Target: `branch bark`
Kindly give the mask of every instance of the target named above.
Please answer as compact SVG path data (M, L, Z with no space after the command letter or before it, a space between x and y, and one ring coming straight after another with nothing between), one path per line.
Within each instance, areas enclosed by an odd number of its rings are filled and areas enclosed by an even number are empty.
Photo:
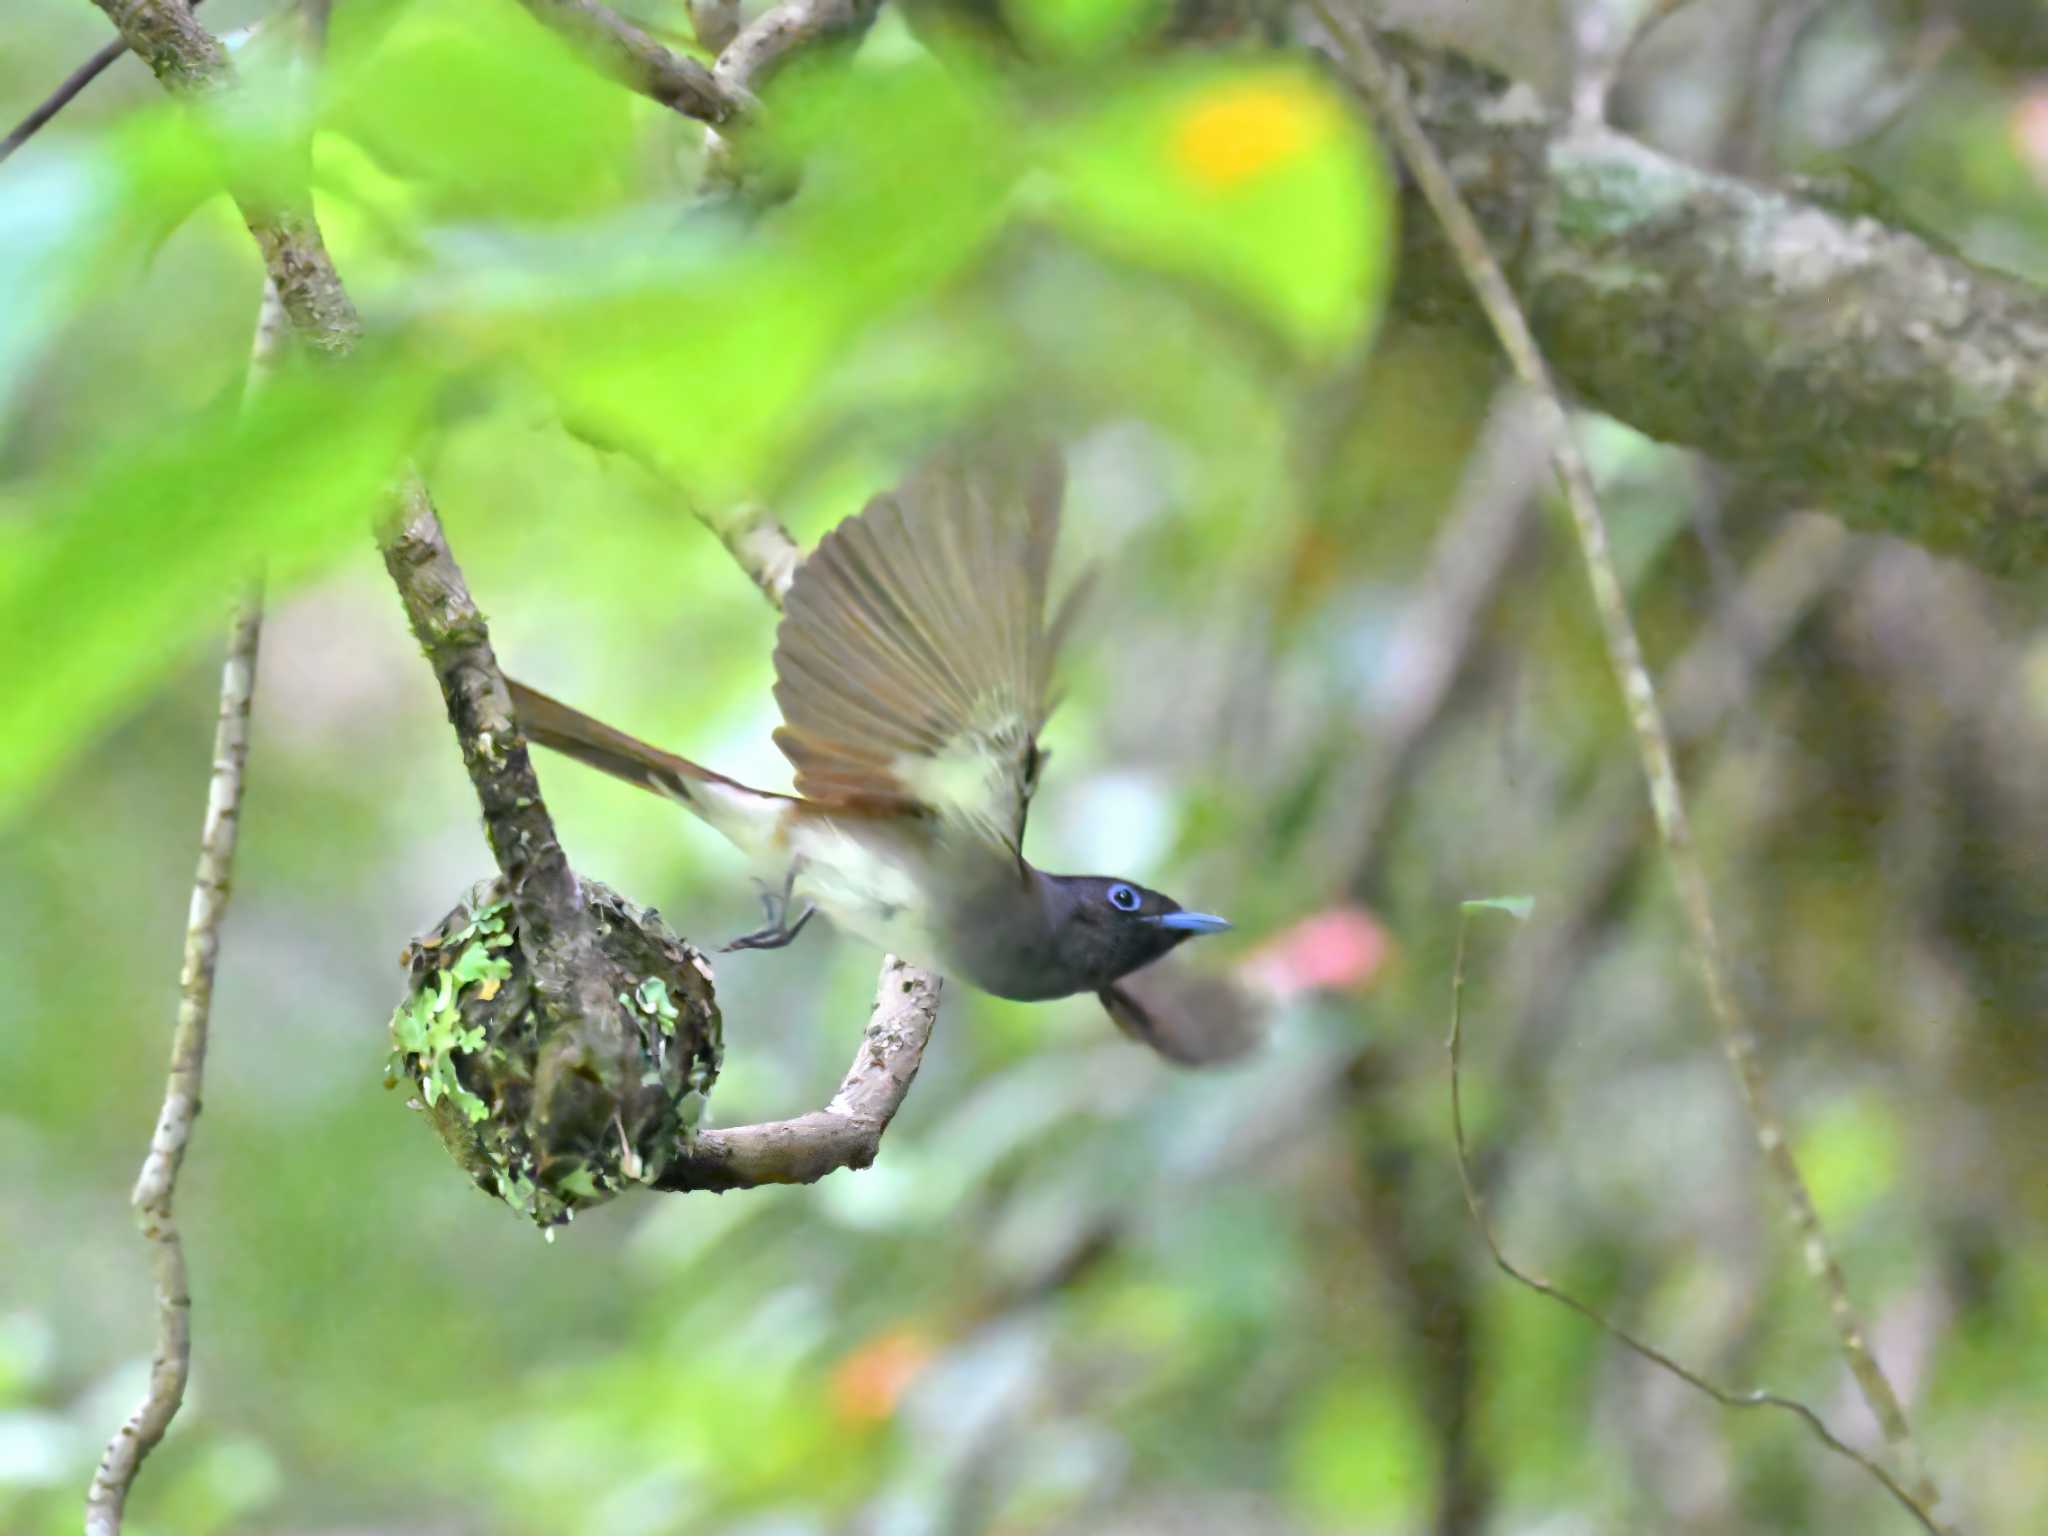
M664 1174L657 1187L669 1191L724 1190L772 1184L809 1184L840 1168L861 1169L872 1165L883 1135L914 1081L939 1010L941 978L888 956L880 972L875 1003L854 1058L837 1092L825 1108L793 1119L720 1130L702 1130Z
M604 74L687 117L713 124L724 123L739 112L744 98L724 87L705 66L674 51L597 0L520 0L527 10Z
M339 278L315 221L303 174L291 179L241 161L220 146L227 186L262 255L266 272L297 334L318 351L339 355L351 350L361 334L361 321ZM235 70L221 42L196 21L188 0L93 0L115 25L126 45L147 63L168 91L187 103L203 126L211 112L230 101L239 90Z
M1938 244L1864 214L1678 162L1598 125L1573 125L1541 106L1533 93L1446 57L1400 48L1412 111L1437 145L1557 376L1594 406L1654 437L1698 449L1736 466L1789 503L1825 504L1853 528L1896 534L2002 573L2048 566L2048 295L2030 284L1974 266ZM1439 225L1420 201L1405 225L1400 303L1416 315L1482 320Z
M416 475L408 474L398 492L397 518L380 538L386 567L404 603L411 628L435 674L483 815L486 836L519 917L521 945L534 968L537 992L549 1002L608 1009L611 1001L593 957L581 890L552 823L484 621L453 558L426 489Z
M874 20L881 0L787 0L772 6L744 28L721 52L713 73L726 90L750 96L760 91L772 76L791 56L833 38L861 35Z
M774 607L780 609L802 559L801 549L768 508L749 503L721 513L700 511L695 515L720 539L732 557Z
M261 597L253 591L240 602L233 624L222 679L211 775L181 971L180 994L164 1102L132 1199L143 1236L150 1245L157 1298L158 1340L146 1396L109 1441L87 1492L84 1524L88 1536L116 1536L121 1529L126 1499L143 1461L160 1441L182 1403L191 1366L190 1294L181 1238L174 1214L176 1183L199 1110L220 927L228 903L248 745L248 725L261 625Z

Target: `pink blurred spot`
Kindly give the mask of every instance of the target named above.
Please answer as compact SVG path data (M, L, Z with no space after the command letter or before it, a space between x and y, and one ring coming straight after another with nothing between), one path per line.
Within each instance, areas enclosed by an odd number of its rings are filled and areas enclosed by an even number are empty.
M1385 965L1392 951L1392 940L1386 929L1366 909L1337 906L1305 918L1260 947L1243 964L1244 978L1285 1000L1305 992L1355 990L1367 986Z
M2009 123L2010 137L2014 152L2027 168L2039 185L2048 190L2048 87L2037 86L2021 96L2013 107Z

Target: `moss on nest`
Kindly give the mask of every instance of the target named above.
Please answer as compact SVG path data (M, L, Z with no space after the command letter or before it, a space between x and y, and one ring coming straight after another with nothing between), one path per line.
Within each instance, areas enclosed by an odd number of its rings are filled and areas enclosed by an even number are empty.
M670 932L653 911L637 908L597 881L582 881L583 898L595 928L597 977L581 977L582 1008L537 996L514 910L501 881L484 881L403 955L410 988L392 1018L387 1085L409 1078L419 1091L411 1106L424 1110L456 1160L481 1187L547 1231L636 1182L652 1183L693 1132L721 1060L721 1026L708 965L699 951Z

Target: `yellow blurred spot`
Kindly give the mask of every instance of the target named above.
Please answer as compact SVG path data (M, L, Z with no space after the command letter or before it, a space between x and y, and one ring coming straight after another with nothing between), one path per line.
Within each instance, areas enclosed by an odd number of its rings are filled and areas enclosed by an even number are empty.
M1190 178L1216 190L1230 190L1250 179L1291 163L1328 137L1334 125L1329 103L1296 83L1236 82L1201 98L1182 117L1172 138L1173 157Z

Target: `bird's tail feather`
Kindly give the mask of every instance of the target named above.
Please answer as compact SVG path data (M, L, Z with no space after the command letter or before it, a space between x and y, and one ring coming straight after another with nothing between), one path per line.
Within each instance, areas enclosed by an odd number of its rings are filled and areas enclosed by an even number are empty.
M713 786L758 795L726 777L689 760L654 747L508 677L507 683L521 728L529 740L623 780L679 802L710 820L712 808L706 804L706 788Z

